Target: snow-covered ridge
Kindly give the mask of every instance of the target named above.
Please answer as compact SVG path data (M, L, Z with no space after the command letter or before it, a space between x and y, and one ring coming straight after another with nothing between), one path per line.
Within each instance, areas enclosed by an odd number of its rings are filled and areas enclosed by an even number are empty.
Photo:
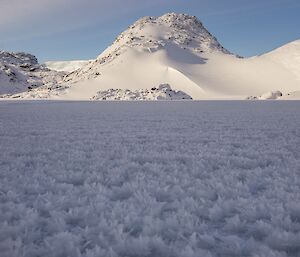
M7 97L13 94L30 91L43 86L47 87L51 87L56 85L62 80L65 73L55 72L57 71L52 71L42 65L39 64L37 58L33 55L27 53L19 52L10 52L0 51L0 94L2 97Z
M26 69L31 69L36 67L37 65L38 67L38 62L37 58L33 55L27 53L21 52L12 52L0 51L0 60L3 64L4 63L12 65L15 65L21 68Z
M90 99L95 100L107 100L111 101L118 100L123 100L127 101L136 100L140 101L163 100L192 100L192 97L181 91L176 91L171 89L170 85L166 84L162 84L158 87L154 87L150 89L141 89L132 91L128 89L110 89L97 92L95 96Z

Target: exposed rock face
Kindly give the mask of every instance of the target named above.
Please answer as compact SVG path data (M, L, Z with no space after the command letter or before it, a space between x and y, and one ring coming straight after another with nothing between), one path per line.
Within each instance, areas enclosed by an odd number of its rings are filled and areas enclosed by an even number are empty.
M127 90L119 89L111 89L97 92L97 95L91 98L93 100L107 100L111 101L118 100L136 100L140 101L163 100L192 100L192 97L181 91L176 91L171 89L170 85L166 84L162 84L158 87L154 87L150 89L141 89L132 91L128 89Z

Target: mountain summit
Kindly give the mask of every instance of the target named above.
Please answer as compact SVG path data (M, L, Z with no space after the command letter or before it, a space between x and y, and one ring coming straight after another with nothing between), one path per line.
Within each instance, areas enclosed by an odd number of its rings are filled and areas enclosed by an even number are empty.
M205 52L220 51L226 53L230 53L220 45L216 38L212 36L202 24L195 16L191 16L184 14L169 13L160 17L145 17L140 19L118 36L112 46L106 53L125 47L129 47L153 49L159 49L164 47L168 44L175 44L183 48L187 48L196 52Z

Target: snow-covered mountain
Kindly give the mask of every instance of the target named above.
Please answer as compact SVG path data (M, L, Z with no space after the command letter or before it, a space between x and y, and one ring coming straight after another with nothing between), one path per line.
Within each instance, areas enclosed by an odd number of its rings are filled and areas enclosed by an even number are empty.
M213 37L196 17L183 14L170 13L157 18L153 17L145 17L139 20L118 36L113 44L108 48L94 61L70 74L65 77L65 82L74 85L70 87L67 93L64 97L72 99L83 99L88 98L100 90L106 90L111 88L115 88L137 90L141 88L148 89L166 83L170 84L173 90L181 90L190 95L198 96L203 94L203 89L195 82L186 74L185 69L191 70L190 67L203 66L207 60L207 55L216 54L232 56L228 50L224 49L214 36Z
M98 57L66 75L60 83L51 87L43 86L18 96L27 98L40 97L66 99L91 99L97 97L99 92L115 89L135 91L143 89L148 90L163 84L169 84L174 91L183 91L194 99L244 99L250 96L260 96L279 91L283 93L283 98L289 94L297 96L300 89L300 67L299 63L300 53L299 41L293 42L264 55L247 58L242 58L229 52L208 31L196 17L183 14L170 13L159 17L146 17L139 20L118 36L113 44L109 47Z
M61 82L65 73L55 72L57 71L52 71L45 67L39 64L37 58L33 55L21 52L17 53L11 52L0 51L0 95L13 94L23 92L33 91L37 88L43 86L51 88L55 85L57 85L60 80Z

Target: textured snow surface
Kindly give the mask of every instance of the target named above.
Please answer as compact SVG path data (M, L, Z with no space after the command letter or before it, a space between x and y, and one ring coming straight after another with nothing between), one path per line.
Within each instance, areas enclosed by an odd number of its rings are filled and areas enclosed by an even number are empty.
M289 101L285 102L122 102L68 102L0 102L0 257L68 257L106 257L228 257L241 256L274 257L300 256L300 102Z
M95 96L90 99L94 100L131 100L147 101L150 100L192 100L191 96L190 96L185 93L181 91L176 91L171 89L170 85L166 84L162 84L157 87L154 87L150 89L141 89L132 91L128 89L125 90L121 89L111 89L98 92Z

